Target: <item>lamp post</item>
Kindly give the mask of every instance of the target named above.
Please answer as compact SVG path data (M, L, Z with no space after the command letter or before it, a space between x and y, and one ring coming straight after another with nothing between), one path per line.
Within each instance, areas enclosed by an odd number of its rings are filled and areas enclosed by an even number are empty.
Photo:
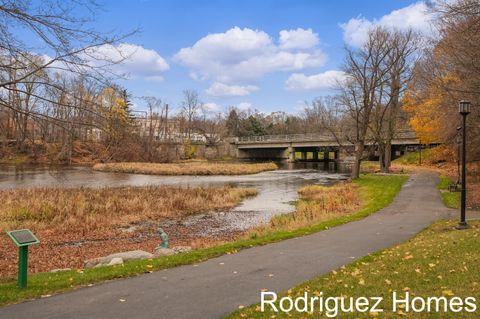
M421 167L422 163L422 143L420 139L419 141L419 164Z
M469 101L463 100L459 102L459 112L462 116L462 166L461 170L462 174L461 179L461 212L460 221L456 228L459 229L464 229L469 227L466 221L466 116L470 113L471 109L471 105Z
M461 158L461 151L462 139L459 135L459 133L462 128L460 125L458 128L457 126L457 134L456 138L457 150L457 178L455 188L455 190L457 190L459 185L460 185L461 173L461 164L460 166Z

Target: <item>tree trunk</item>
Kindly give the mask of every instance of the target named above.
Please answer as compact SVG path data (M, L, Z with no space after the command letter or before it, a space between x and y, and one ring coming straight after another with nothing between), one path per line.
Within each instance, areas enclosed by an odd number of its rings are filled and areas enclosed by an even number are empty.
M361 163L363 156L364 148L364 144L363 142L359 142L356 146L354 164L352 168L351 177L353 179L358 179L360 176L360 169Z
M392 149L391 140L388 140L385 148L384 159L384 168L385 166L384 172L388 173L389 171L390 173L391 161L391 157Z
M380 145L378 149L379 155L379 166L381 171L383 172L385 169L385 162L384 151L384 147L380 147Z

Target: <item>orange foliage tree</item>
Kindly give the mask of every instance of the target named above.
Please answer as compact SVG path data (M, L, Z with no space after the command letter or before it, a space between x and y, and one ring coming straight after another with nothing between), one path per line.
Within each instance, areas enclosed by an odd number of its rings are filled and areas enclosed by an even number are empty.
M451 83L459 81L454 75L448 75L441 78L431 80L426 86L420 85L416 88L414 80L409 86L403 98L403 107L411 116L409 122L410 126L416 133L421 142L427 144L443 142L449 142L455 135L457 126L456 122L458 115L456 112L456 105L452 103L452 99L449 93L444 88L445 83Z

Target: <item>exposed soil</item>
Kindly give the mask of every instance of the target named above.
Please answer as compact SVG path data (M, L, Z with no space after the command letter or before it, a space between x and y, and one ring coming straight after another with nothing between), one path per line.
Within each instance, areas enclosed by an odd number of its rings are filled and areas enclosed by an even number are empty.
M29 272L33 273L49 271L53 269L62 268L82 269L85 260L118 252L133 250L143 250L151 253L161 241L154 227L145 227L141 226L133 231L118 230L105 233L92 233L87 236L79 233L59 233L58 231L42 230L36 233L41 242L40 245L31 246L29 252ZM197 248L209 246L220 242L232 240L241 234L240 232L219 233L205 237L198 236L205 232L206 223L199 226L191 225L185 225L180 222L171 222L162 227L169 236L170 246L190 246ZM0 236L0 277L14 277L17 273L17 267L18 251L10 239L6 236ZM219 226L212 224L207 226L214 228Z

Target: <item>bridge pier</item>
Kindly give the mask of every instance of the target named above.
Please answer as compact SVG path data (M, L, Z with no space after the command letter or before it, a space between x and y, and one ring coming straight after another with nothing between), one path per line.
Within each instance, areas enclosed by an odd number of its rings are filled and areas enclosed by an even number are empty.
M332 163L331 167L329 167L330 170L335 171L337 170L339 162L339 150L335 150L333 153L333 156Z
M327 170L329 167L329 151L324 151L323 154L323 164L324 170Z
M288 162L295 162L295 149L290 145L287 150L288 154Z

